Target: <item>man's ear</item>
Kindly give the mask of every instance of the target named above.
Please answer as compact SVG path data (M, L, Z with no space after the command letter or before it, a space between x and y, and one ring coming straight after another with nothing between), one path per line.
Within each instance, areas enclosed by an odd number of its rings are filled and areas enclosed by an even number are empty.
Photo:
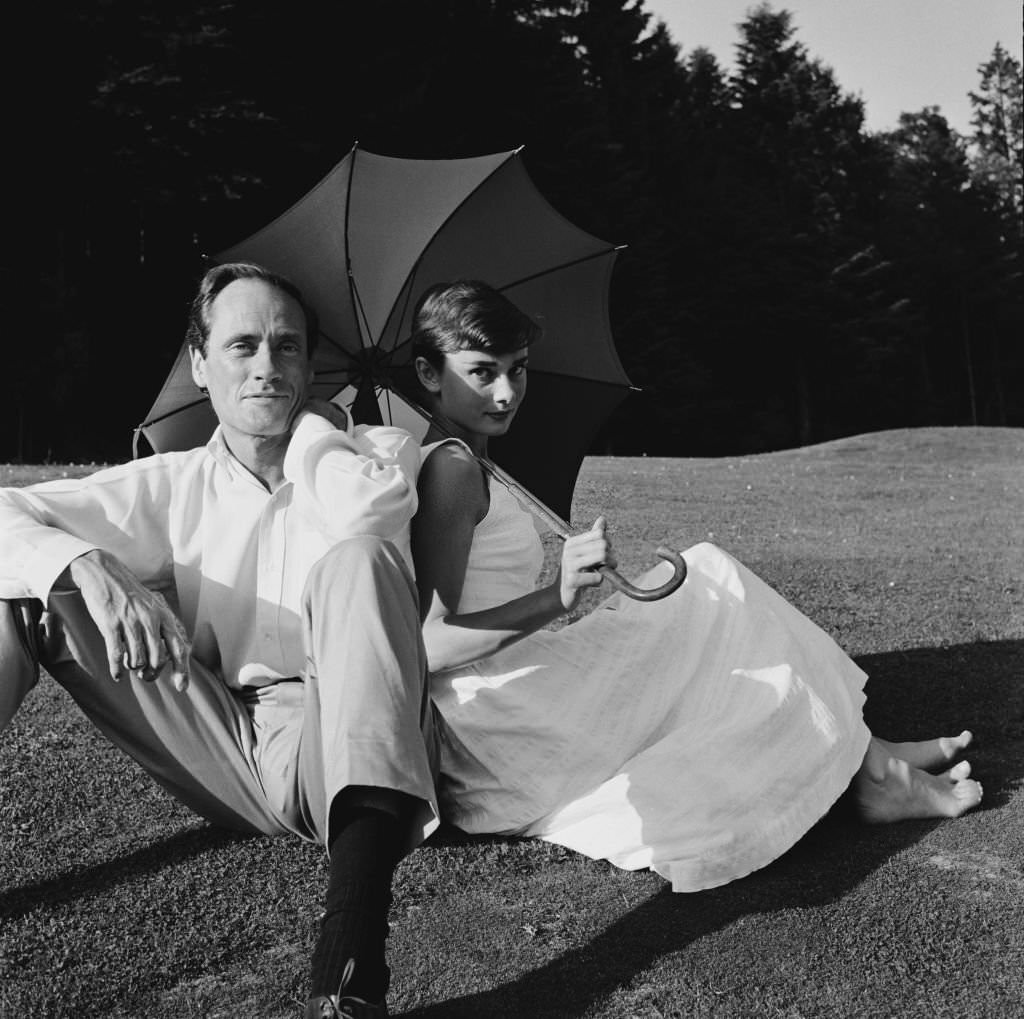
M435 366L425 358L421 356L416 358L414 363L417 376L421 385L429 392L435 393L440 390L440 378L439 373Z
M207 385L205 377L205 359L198 348L190 348L192 378L198 388L203 391L206 391Z

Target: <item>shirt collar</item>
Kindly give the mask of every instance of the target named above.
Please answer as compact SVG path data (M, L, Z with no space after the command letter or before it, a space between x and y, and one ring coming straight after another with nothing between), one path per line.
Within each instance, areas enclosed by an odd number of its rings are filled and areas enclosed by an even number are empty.
M231 471L237 470L239 465L228 448L223 436L222 426L218 424L206 445L209 452L219 465Z
M218 465L230 474L232 478L250 483L266 494L266 489L234 455L229 448L224 438L222 426L218 424L206 445L207 450ZM284 480L273 494L279 493L291 485L292 481Z

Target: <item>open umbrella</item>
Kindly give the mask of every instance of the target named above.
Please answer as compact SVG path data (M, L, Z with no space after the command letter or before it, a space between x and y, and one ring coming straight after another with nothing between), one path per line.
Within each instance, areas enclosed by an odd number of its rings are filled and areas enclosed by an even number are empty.
M408 363L411 317L418 296L430 285L463 277L487 280L544 328L544 338L530 352L530 394L518 414L512 434L492 441L491 456L482 466L508 486L564 538L571 532L566 520L581 463L598 429L631 389L614 347L608 316L608 286L617 248L572 225L543 198L525 171L518 150L465 159L417 160L382 156L354 147L311 191L263 229L213 257L216 262L253 261L293 279L320 316L320 336L314 360L314 393L349 407L357 421L386 420L421 436L426 430L422 411L399 393L400 368ZM207 441L216 423L209 401L193 385L188 350L183 346L165 384L137 433L157 452L189 448ZM662 590L628 593L644 598L659 597L680 583L686 567L676 552L657 550L676 565L676 577Z

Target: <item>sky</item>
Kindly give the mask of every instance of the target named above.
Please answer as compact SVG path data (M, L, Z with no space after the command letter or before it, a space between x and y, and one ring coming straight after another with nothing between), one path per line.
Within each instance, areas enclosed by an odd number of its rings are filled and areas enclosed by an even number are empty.
M1020 62L1022 55L1022 8L1020 0L772 0L772 9L790 11L798 39L812 56L832 68L840 88L864 100L866 128L874 132L896 128L901 112L915 112L929 105L938 105L952 127L964 134L971 134L969 91L979 88L978 66L988 60L997 41ZM685 55L701 45L713 52L724 69L732 70L739 33L736 26L756 4L756 0L644 0L644 9L666 24L673 39Z

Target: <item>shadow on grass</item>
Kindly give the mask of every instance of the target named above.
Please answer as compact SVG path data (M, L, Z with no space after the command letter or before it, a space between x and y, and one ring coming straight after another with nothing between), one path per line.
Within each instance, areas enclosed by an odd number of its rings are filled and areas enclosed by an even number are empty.
M976 739L968 755L975 777L984 784L985 798L982 810L992 810L1004 805L1024 775L1024 640L1004 640L865 655L856 660L869 676L865 717L870 728L880 736L898 740L957 734L963 728L971 729Z
M155 873L178 865L211 851L233 843L250 840L259 837L203 825L180 833L119 858L58 875L44 882L6 890L0 893L0 920L15 920L44 905L50 908L87 896L93 896L142 875Z
M406 1019L472 1019L524 1015L570 1019L580 1016L661 959L746 916L829 904L840 900L895 855L917 842L941 822L933 819L871 828L857 823L842 800L834 810L783 857L756 874L717 889L678 896L666 888L608 927L594 940L503 986L405 1012ZM940 648L927 648L862 656L857 662L869 673L867 719L873 731L898 739L913 739L973 729L977 741L969 757L987 792L983 811L998 810L1024 775L1024 641L1001 641Z

